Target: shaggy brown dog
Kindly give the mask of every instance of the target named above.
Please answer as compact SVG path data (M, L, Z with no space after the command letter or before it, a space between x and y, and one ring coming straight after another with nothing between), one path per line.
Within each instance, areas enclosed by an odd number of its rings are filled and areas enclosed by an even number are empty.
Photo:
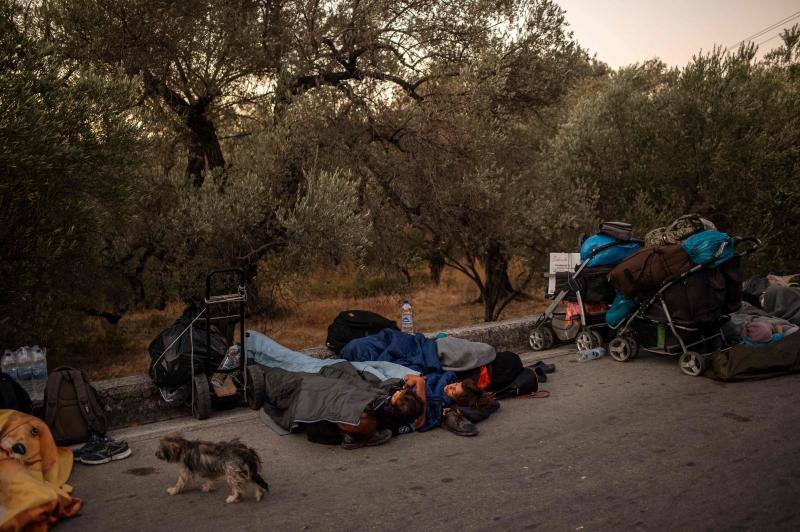
M216 443L187 440L179 436L169 436L162 439L156 457L169 463L179 463L180 470L176 484L166 490L171 496L182 492L185 486L189 484L195 476L206 479L201 488L203 492L213 491L213 480L224 475L233 493L225 499L227 503L239 502L245 486L249 480L256 484L255 497L260 502L264 493L269 490L268 484L260 475L261 460L256 452L235 439L227 442Z

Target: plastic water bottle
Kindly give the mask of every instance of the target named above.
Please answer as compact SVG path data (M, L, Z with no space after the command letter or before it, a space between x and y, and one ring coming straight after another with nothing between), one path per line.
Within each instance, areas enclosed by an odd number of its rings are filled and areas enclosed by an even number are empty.
M591 349L587 350L579 351L576 358L578 362L583 362L596 359L601 357L606 354L606 349L602 347L598 347Z
M236 343L229 348L218 369L221 370L231 370L236 368L240 365L241 353L240 347L238 343ZM226 375L221 373L215 373L211 380L213 386L222 387L224 384Z
M2 372L8 374L12 379L17 380L18 378L16 357L12 351L8 349L6 349L3 355L1 365Z
M28 394L32 395L32 361L27 347L24 346L17 349L16 353L17 373L17 381Z
M401 321L401 330L406 333L413 334L414 330L413 325L413 313L411 304L408 300L404 300L402 304Z
M36 400L43 399L48 375L47 367L46 350L41 348L36 344L32 349L31 364L32 388L31 399Z

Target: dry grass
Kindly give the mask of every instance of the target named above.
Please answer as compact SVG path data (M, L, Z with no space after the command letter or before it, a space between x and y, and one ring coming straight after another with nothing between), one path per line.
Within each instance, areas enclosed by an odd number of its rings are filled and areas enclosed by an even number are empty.
M295 285L291 290L286 310L280 318L268 319L256 315L246 321L246 328L261 331L290 348L298 349L324 344L328 325L340 311L348 309L366 309L399 321L400 303L407 295L396 293L358 297L364 289L354 289L353 269L343 268L335 272L320 272L313 276L313 281ZM83 369L94 379L117 377L147 372L149 361L147 348L151 340L178 317L184 308L181 303L172 303L163 311L149 310L129 313L116 325L110 325L99 319L87 319L84 330L68 344L68 354L57 355L52 363L69 365ZM483 321L483 306L474 302L478 296L477 288L461 274L451 271L445 271L438 286L421 279L414 279L414 289L411 296L414 312L415 330L432 331L477 323ZM503 312L502 319L527 315L541 310L544 304L537 287L530 292L534 294L529 301L513 301ZM391 286L381 281L374 284Z

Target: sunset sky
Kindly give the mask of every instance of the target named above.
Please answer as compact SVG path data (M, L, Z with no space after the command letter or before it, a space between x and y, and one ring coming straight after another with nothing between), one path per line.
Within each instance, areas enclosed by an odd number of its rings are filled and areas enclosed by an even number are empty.
M775 36L784 28L800 22L800 0L556 0L567 12L567 19L578 41L593 54L613 67L619 67L658 56L669 65L684 66L699 50L710 51L716 43L725 47L733 45L779 21L793 15L797 17L752 40L757 43L771 39L760 46L761 53L777 46L781 41Z

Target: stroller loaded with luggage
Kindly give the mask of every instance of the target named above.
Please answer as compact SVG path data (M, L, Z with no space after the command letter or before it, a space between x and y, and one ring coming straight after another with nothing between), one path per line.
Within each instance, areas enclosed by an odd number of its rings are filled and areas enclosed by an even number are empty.
M616 361L625 362L631 360L642 350L657 354L679 356L679 367L686 375L697 376L703 373L713 352L730 348L732 345L722 332L721 327L728 319L727 314L738 310L741 303L741 285L740 264L741 258L761 247L761 241L752 237L732 238L716 231L709 230L689 238L682 244L663 245L643 249L618 265L609 275L610 281L620 293L634 302L635 310L626 318L614 326L615 336L608 344L609 353ZM700 247L705 245L705 251L691 254L685 251L686 245ZM749 244L746 250L736 250L742 244Z
M605 310L615 297L615 291L607 278L614 265L641 246L641 242L633 239L631 225L621 222L606 222L600 225L600 232L588 239L581 238L580 244L581 250L580 262L573 271L561 271L543 274L545 278L554 277L554 290L545 295L553 301L538 319L529 337L529 343L534 352L550 348L557 342L569 342L574 340L579 351L605 345L608 329L605 319ZM570 312L570 308L577 308L577 314ZM563 303L569 305L565 310Z

